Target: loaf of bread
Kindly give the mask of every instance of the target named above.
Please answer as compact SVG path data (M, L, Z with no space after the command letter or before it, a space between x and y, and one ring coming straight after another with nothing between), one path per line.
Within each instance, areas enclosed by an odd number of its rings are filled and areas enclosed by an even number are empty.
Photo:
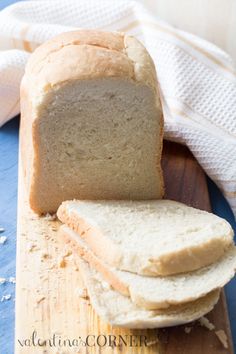
M26 185L29 192L30 206L37 213L55 212L62 201L75 198L82 199L154 199L163 197L163 178L160 164L163 134L163 120L155 69L152 59L141 43L133 37L120 33L103 32L91 30L80 30L62 34L50 40L35 50L28 62L21 86L21 152Z
M65 225L61 226L61 234L74 253L74 258L82 257L91 267L101 274L102 278L110 284L113 289L126 296L130 297L132 302L139 307L149 310L153 310L170 307L170 306L184 303L194 301L217 289L221 288L233 278L236 270L236 248L233 244L218 261L206 267L191 272L163 277L158 276L154 277L143 276L129 272L116 269L105 263L102 259L97 257L91 250L83 239L76 233Z
M140 274L153 276L160 275L167 275L191 271L213 263L219 259L233 242L233 230L227 221L213 214L193 208L177 202L169 200L127 201L75 201L64 201L59 208L57 214L60 220L80 235L95 254L106 263L115 268Z

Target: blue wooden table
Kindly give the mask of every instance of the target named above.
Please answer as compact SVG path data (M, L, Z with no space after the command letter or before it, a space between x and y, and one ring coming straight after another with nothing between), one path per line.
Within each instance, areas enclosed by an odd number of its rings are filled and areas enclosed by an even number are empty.
M5 231L0 236L4 235L8 238L5 243L0 245L0 278L6 278L7 281L3 284L0 284L0 301L4 295L11 295L11 299L0 302L0 354L14 354L14 303L15 293L14 284L8 281L10 277L15 277L15 271L16 235L16 220L17 198L18 142L19 117L15 118L0 129L0 227L4 227ZM220 192L211 180L208 180L209 191L213 210L216 214L225 218L230 222L236 233L236 224L232 213L226 201ZM226 286L226 293L230 320L234 343L236 349L236 279ZM0 10L4 7L17 1L9 0L0 0Z

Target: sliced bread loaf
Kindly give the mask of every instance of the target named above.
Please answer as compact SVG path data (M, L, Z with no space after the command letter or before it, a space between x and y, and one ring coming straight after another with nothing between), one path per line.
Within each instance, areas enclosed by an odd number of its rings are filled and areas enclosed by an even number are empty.
M181 305L172 306L167 309L157 310L153 311L149 310L145 310L138 307L132 302L130 298L122 295L111 288L108 283L104 282L100 274L89 266L87 262L78 257L78 264L93 307L99 315L107 322L114 326L132 328L158 328L172 326L190 322L201 317L213 309L219 298L220 291L216 290L201 298L195 301Z
M80 235L95 254L106 263L118 269L151 276L176 274L182 272L192 271L217 261L225 252L232 243L233 233L231 226L227 221L210 213L192 208L180 203L168 200L130 201L74 201L63 202L57 213L60 220Z
M31 208L38 213L55 212L62 201L73 198L88 199L154 199L163 197L163 180L160 162L163 136L163 120L154 63L146 50L138 40L123 33L114 33L95 30L80 30L61 34L45 43L35 50L29 60L21 86L21 150L26 184L28 188Z
M232 245L226 252L224 256L214 264L208 266L192 272L163 277L153 277L143 276L129 272L115 269L105 263L93 253L79 235L65 225L61 226L61 232L67 243L69 243L76 257L81 256L92 268L101 273L102 277L117 291L125 295L130 297L132 302L138 306L147 309L155 309L166 308L172 305L194 301L199 298L204 296L212 291L223 287L234 276L236 268L236 247Z

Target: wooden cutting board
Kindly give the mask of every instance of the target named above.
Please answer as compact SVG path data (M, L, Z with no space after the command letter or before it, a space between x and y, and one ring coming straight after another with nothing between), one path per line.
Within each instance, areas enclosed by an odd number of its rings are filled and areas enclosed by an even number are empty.
M233 350L225 297L223 291L216 307L207 317L215 326L217 330L221 329L225 331L228 339L228 349L225 349L215 334L214 330L210 331L196 322L191 324L160 330L125 330L112 327L102 321L94 312L88 299L82 297L84 293L79 271L69 249L64 244L57 232L59 221L36 216L29 208L23 184L21 173L21 166L19 167L18 225L17 248L17 272L16 307L15 354L32 354L42 353L46 354L95 353L136 353L149 354L153 353L170 354L233 354ZM187 149L174 143L165 143L164 147L163 162L166 190L166 198L173 199L201 209L210 210L210 205L205 176L201 168ZM117 347L109 347L109 335L117 335L117 345L120 334L124 341ZM100 345L85 347L82 343L88 334L91 335L88 341L91 346L94 336L99 336ZM139 345L140 335L146 336L148 346ZM45 346L39 347L37 341L38 339L47 341ZM102 346L105 340L102 335L107 335L107 346ZM191 329L190 333L186 334L186 327ZM35 337L34 344L32 338L33 332ZM129 345L131 338L134 346ZM75 347L79 343L80 349Z

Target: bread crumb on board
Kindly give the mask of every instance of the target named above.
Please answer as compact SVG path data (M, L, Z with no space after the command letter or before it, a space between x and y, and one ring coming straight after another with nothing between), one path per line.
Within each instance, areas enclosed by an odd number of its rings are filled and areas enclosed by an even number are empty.
M215 329L215 325L208 320L204 315L203 317L202 317L198 320L201 326L205 327L211 331L211 330Z
M59 257L58 262L58 266L61 268L65 268L67 263L66 260L66 258L68 258L72 256L72 251L67 249L66 249L63 254Z
M47 213L44 218L49 221L55 221L57 219L57 215L55 214L53 214Z
M88 300L89 298L87 291L87 289L85 288L78 288L80 287L76 288L76 295L81 298Z
M226 334L224 330L219 330L215 331L215 333L218 338L222 344L224 348L228 349L228 342Z
M111 289L111 285L107 282L106 281L102 281L101 284L104 289L109 290Z
M5 236L0 236L0 244L4 244L7 240L7 237Z
M147 347L148 346L152 346L158 343L159 343L159 339L157 338L154 339L146 342Z
M52 257L46 252L42 252L41 255L41 261L43 261L50 258Z
M185 333L188 334L191 332L192 328L193 327L187 327L187 325L184 329Z
M39 250L39 249L36 244L32 243L30 243L27 248L28 252L30 253L31 252L35 252L33 251Z
M60 268L65 268L66 266L66 261L64 257L60 257L62 258L59 258L58 264Z
M63 256L64 258L72 256L72 251L70 249L66 249L63 254Z
M45 296L43 296L39 297L36 301L38 305L39 304L43 301L45 300Z

